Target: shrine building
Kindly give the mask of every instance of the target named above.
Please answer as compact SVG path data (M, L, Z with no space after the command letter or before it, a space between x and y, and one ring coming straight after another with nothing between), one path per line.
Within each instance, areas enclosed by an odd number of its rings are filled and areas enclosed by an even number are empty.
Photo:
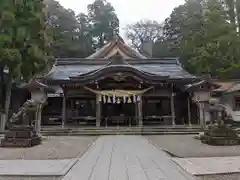
M42 125L55 124L81 126L85 125L98 126L130 126L165 125L169 126L182 125L190 126L194 124L204 126L205 122L209 120L208 103L210 96L210 91L216 86L208 81L190 74L184 70L177 58L153 58L142 55L125 44L121 37L117 37L93 54L88 57L82 59L76 58L58 58L51 71L42 77L41 81L55 90L55 93L49 93L47 103L43 109L42 114Z

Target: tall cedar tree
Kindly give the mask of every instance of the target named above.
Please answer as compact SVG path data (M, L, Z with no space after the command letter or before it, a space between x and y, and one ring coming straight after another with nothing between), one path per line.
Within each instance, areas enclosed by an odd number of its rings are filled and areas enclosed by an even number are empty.
M49 47L48 38L46 34L46 22L44 10L44 5L42 0L1 0L0 13L1 18L0 25L1 32L0 37L0 63L2 68L8 71L6 80L2 79L1 78L2 92L7 92L3 94L4 98L4 113L6 117L2 125L2 130L3 130L7 122L10 103L11 93L12 84L17 80L28 80L32 77L40 73L46 69L51 62L49 58Z

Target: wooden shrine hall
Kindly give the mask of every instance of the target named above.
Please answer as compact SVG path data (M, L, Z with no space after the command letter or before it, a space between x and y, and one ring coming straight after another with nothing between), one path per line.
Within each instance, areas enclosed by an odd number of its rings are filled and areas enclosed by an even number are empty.
M90 56L83 59L69 58L59 58L50 72L40 79L40 80L54 89L56 93L48 94L47 104L44 108L42 114L42 125L52 124L73 125L120 126L137 125L137 126L158 124L163 125L182 125L203 124L208 118L208 111L207 113L208 102L213 84L190 74L183 69L177 58L155 58L147 57L137 52L126 45L121 37L117 37Z

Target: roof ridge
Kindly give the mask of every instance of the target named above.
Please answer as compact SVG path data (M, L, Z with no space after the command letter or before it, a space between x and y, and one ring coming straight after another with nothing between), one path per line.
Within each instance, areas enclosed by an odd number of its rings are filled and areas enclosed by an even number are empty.
M113 61L113 59L104 59L98 58L94 59L78 58L58 58L56 61L55 66L68 65L75 65L79 64L92 65L105 65ZM175 58L162 59L156 58L150 58L146 59L124 59L124 63L127 64L131 65L138 64L175 64L184 69L181 63ZM122 64L121 62L120 64Z
M179 63L181 64L179 60L179 58L170 57L166 58L157 57L154 57L150 58L146 58L148 59L142 58L129 58L124 60L146 60L144 61L152 60L165 61L163 60L168 61L176 61L174 62ZM84 58L74 58L76 57L72 58L70 57L68 58L56 58L56 60L57 62L67 60L67 61L71 60L73 61L77 61L84 60L82 61L97 60L110 60L112 59L100 58L90 58L92 59Z

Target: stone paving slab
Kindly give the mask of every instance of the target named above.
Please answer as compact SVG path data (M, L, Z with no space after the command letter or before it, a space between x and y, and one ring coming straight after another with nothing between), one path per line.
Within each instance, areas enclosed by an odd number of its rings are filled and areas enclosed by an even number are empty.
M174 163L168 155L154 146L146 139L140 136L103 136L97 139L97 140L76 164L65 176L62 180L193 180L194 178L185 172L181 170L181 168Z
M180 166L186 171L193 175L203 175L220 174L239 173L240 173L240 156L236 156L238 157L222 157L202 158L173 158L173 161L177 163Z
M61 180L62 177L60 176L0 176L0 180Z
M4 175L5 176L61 176L65 175L72 166L76 163L77 159L70 159L66 160L0 160L0 176Z
M240 175L239 173L235 173L233 174L222 174L214 175L210 175L196 176L196 180L240 180Z

